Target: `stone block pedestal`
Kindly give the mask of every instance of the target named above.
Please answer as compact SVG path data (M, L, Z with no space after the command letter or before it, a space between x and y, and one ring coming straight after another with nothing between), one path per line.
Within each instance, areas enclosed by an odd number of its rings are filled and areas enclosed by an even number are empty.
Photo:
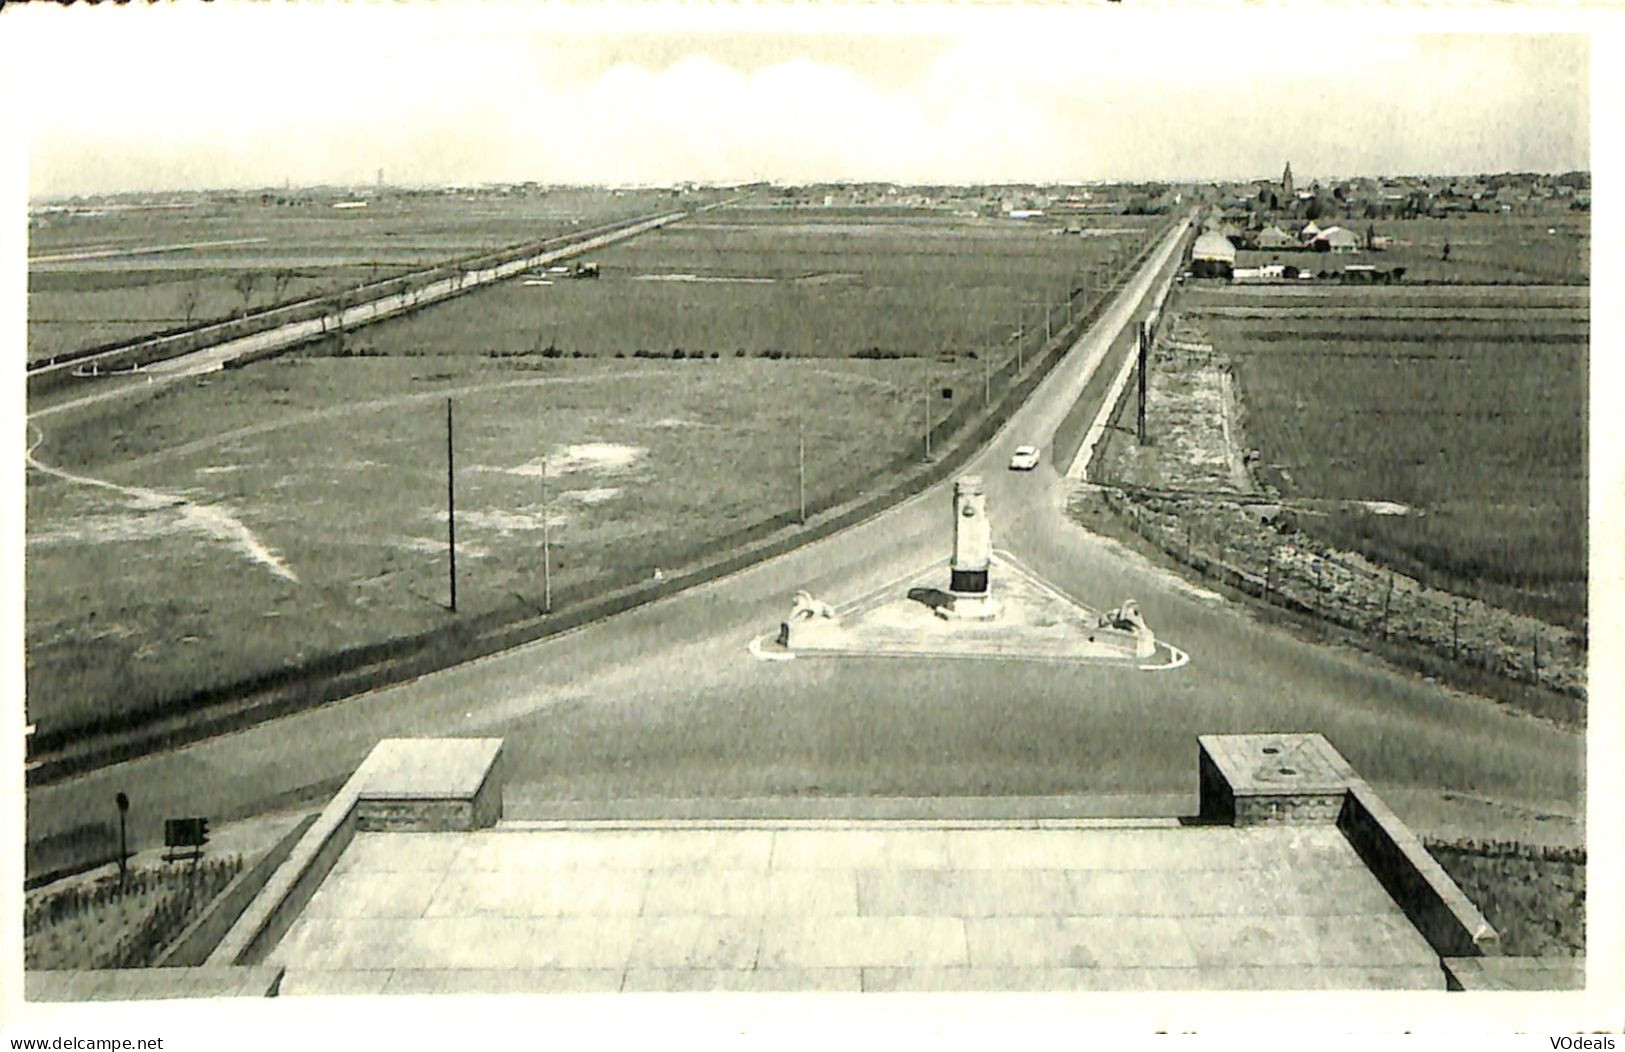
M1272 823L1335 823L1339 817L1349 785L1345 763L1320 734L1279 734L1199 735L1200 817L1207 821L1241 826Z
M500 819L502 807L502 739L443 739L385 739L378 744L363 765L356 805L357 828L361 831L465 831L491 827Z

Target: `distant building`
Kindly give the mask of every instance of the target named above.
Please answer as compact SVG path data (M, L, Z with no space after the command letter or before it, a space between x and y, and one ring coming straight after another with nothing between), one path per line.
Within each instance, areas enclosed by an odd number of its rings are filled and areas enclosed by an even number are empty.
M1260 231L1256 236L1256 244L1259 249L1276 249L1296 246L1299 242L1289 234L1275 226L1271 226Z
M1316 223L1311 220L1300 231L1300 239L1304 242L1312 242L1319 237L1322 231Z
M1193 245L1191 272L1194 277L1202 278L1207 277L1231 279L1236 261L1236 249L1229 239L1216 231L1206 231L1198 237Z
M1282 192L1280 196L1280 200L1291 200L1294 195L1294 182L1290 165L1290 162L1286 162L1282 178Z
M1313 241L1313 249L1318 252L1330 252L1336 254L1346 254L1355 253L1360 250L1358 237L1354 232L1339 226L1332 226L1319 233Z

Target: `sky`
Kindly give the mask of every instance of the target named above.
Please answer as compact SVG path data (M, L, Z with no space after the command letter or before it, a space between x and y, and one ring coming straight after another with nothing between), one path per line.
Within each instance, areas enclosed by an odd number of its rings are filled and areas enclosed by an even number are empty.
M511 4L238 4L208 6L30 6L4 11L0 33L14 46L5 63L36 104L7 115L24 119L30 198L109 191L373 182L380 168L390 184L429 185L521 181L624 184L852 179L950 183L1275 177L1289 158L1297 176L1589 168L1589 40L1583 35L1369 32L1372 17L1326 26L1230 19L1180 23L1093 11L1011 12L931 19L746 21L640 18L634 33L622 19L539 17L542 7Z

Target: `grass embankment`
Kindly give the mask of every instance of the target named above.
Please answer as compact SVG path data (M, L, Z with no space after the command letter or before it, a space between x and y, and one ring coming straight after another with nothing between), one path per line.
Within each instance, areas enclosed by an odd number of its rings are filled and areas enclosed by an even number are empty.
M132 868L123 883L115 872L90 884L77 883L32 894L24 909L24 966L30 969L100 969L154 966L159 955L242 869L241 857L169 864L162 868Z
M1426 840L1425 847L1482 912L1501 937L1502 953L1514 956L1569 956L1585 954L1586 852L1582 849L1538 847L1512 842L1449 841Z

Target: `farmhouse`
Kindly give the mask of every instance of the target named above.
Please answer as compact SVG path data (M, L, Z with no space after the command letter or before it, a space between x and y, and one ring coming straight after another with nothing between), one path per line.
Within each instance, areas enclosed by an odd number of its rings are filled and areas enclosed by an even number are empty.
M1337 226L1327 228L1316 236L1312 246L1315 251L1342 254L1356 253L1360 250L1358 236L1346 228Z
M1292 236L1275 226L1271 226L1260 231L1256 236L1256 244L1259 249L1275 249L1291 247L1299 244Z
M1232 275L1236 258L1236 250L1227 237L1215 231L1207 231L1200 235L1193 244L1191 274L1196 277L1218 277L1229 279Z

